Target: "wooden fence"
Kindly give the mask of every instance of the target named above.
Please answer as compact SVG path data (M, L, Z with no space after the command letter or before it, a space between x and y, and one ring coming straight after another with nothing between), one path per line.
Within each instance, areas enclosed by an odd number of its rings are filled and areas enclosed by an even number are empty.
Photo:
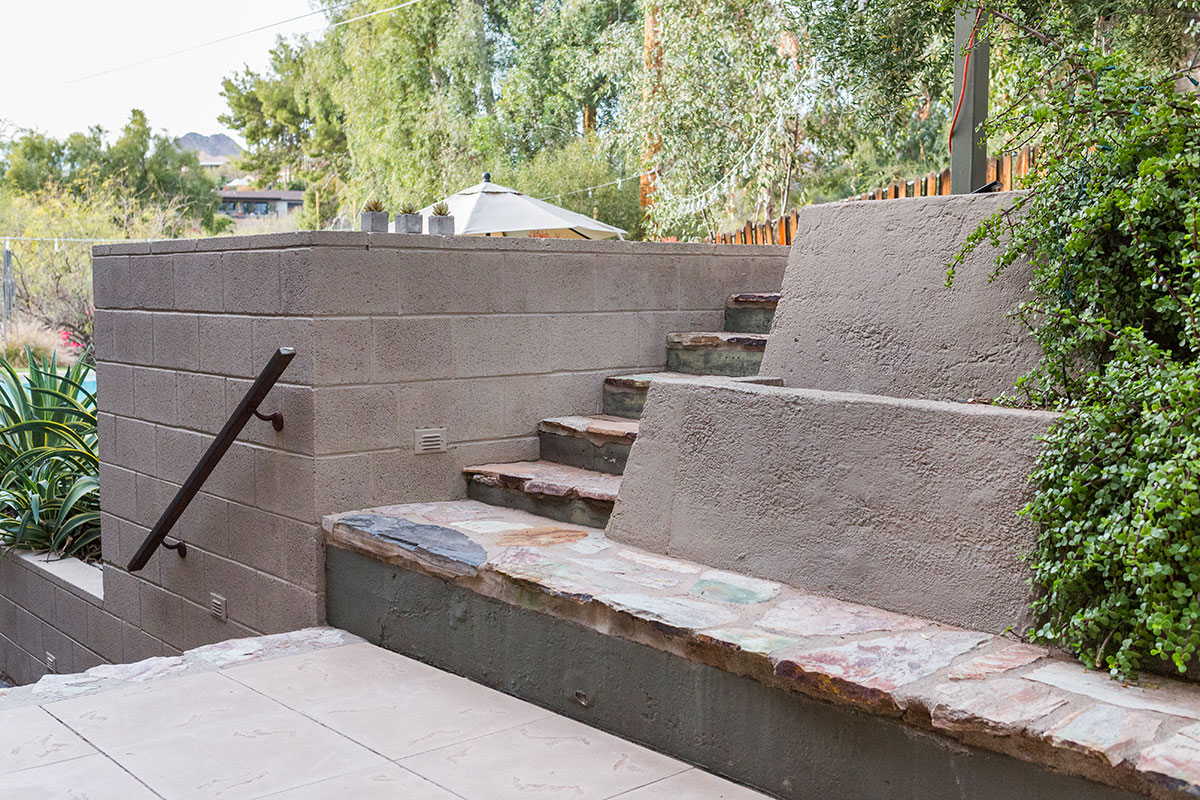
M950 194L950 171L948 167L940 172L931 172L920 178L894 181L885 187L880 187L846 199L851 201L896 199ZM720 244L775 244L790 245L797 226L797 212L793 211L771 222L757 223L746 222L742 229L733 232L719 234L713 241ZM1030 173L1036 162L1036 148L1026 146L1021 151L988 158L986 182L1000 181L997 191L1008 191L1015 188L1015 178Z

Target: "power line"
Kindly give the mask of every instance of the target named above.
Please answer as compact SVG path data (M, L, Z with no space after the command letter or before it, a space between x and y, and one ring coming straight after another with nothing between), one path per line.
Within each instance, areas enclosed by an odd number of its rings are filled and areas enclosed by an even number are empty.
M111 68L40 88L18 93L4 98L5 101L60 88L158 61L250 35L348 6L359 0L346 0L332 6L222 37L216 39L127 64ZM409 0L414 3L419 0Z

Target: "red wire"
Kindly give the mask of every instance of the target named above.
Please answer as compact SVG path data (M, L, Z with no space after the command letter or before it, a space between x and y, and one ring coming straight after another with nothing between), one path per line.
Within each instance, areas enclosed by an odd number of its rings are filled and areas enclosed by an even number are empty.
M965 86L968 74L970 61L978 26L984 9L979 5L972 31L967 44L967 51L965 56L962 77L962 90L958 99L949 132L948 147L951 154L953 147L953 136L965 94Z

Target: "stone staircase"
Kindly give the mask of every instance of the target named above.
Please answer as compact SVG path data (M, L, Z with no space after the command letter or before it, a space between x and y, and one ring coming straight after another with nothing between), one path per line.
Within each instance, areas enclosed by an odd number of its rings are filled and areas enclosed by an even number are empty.
M604 528L612 511L630 450L637 437L640 418L649 386L654 380L689 375L706 375L758 381L757 375L780 294L776 293L741 293L727 298L723 331L670 333L667 338L666 371L608 377L603 386L603 414L550 417L538 423L540 458L536 461L475 465L464 468L470 498L493 505L526 511L562 522Z

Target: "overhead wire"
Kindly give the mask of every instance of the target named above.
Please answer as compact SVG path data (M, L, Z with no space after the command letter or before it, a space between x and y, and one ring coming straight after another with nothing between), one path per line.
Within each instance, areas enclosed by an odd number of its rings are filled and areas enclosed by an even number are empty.
M113 67L64 81L17 93L3 98L4 101L61 88L85 81L148 64L223 43L308 18L344 8L361 0L345 0L327 7L193 45L133 62ZM342 26L358 20L397 10L414 4L423 0L409 0L393 6L335 22L312 31L317 32Z

